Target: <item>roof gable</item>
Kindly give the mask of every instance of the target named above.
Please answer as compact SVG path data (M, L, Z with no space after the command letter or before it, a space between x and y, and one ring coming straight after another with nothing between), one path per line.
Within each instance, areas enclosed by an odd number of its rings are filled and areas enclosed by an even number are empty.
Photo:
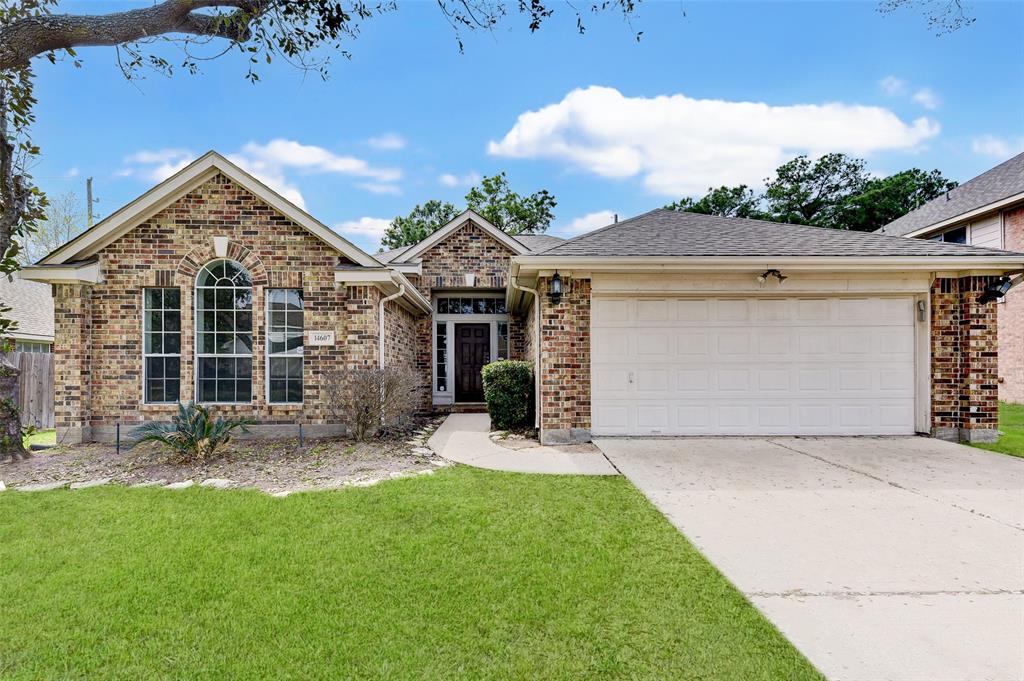
M501 230L472 210L466 210L447 224L416 244L408 248L389 261L393 264L409 263L445 240L464 226L467 222L471 222L483 231L517 255L528 253L529 249L513 237Z
M218 153L211 150L198 159L39 261L38 265L56 265L84 260L93 256L97 252L208 180L220 173L248 191L282 215L320 239L353 262L366 267L382 267L380 262L283 197Z

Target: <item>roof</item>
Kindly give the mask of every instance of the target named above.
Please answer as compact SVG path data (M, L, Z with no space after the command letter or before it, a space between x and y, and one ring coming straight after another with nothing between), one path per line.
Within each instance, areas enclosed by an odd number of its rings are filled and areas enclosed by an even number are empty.
M16 276L12 282L5 276L0 276L0 302L13 309L4 316L17 322L18 326L11 335L15 338L25 340L54 341L54 308L51 287L46 284L21 279Z
M402 247L378 253L374 256L381 262L385 264L390 262L412 247L412 245L407 245Z
M895 236L903 236L972 212L1016 195L1024 194L1024 152L957 187L879 229L879 233Z
M515 256L530 252L528 247L500 229L471 209L467 209L453 219L448 223L435 231L419 242L407 248L401 253L392 257L389 262L394 264L405 263L411 263L416 258L447 238L451 234L457 231L470 222L500 243L506 246Z
M525 246L532 253L539 253L564 242L564 238L545 234L524 234L522 235L516 235L515 239Z
M1002 257L1019 255L1000 250L860 232L700 214L662 209L658 209L571 239L541 253L539 257L665 257L688 256L711 257L796 257L927 256Z

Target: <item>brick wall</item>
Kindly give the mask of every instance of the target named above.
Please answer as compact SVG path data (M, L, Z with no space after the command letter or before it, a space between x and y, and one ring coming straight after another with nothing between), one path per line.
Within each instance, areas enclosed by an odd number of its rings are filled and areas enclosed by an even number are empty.
M263 424L303 422L321 424L329 421L321 393L322 377L339 367L377 364L377 308L380 295L376 288L361 286L336 288L333 269L347 261L331 248L223 176L218 174L99 252L104 282L90 288L58 286L55 312L58 328L56 369L60 388L56 416L64 428L91 427L95 437L108 437L114 425L166 419L175 410L173 405L144 405L142 397L142 288L150 286L179 287L182 301L181 371L181 400L194 399L193 357L194 347L193 301L196 272L215 256L211 236L228 237L228 256L247 267L254 281L253 340L253 403L217 409L251 416ZM268 405L265 396L265 290L269 287L303 288L306 330L334 330L337 343L333 346L306 347L304 362L304 405ZM82 387L75 386L74 375L81 372L89 378Z
M1024 403L1024 286L1018 285L1009 291L1000 305L998 330L999 344L999 399L1010 402ZM1004 249L1024 253L1024 205L1003 213Z
M550 279L540 279L537 287L541 309L541 437L543 443L559 443L590 440L591 421L590 330L591 298L591 283L589 279L564 277L562 281L563 295L558 305L553 305L548 296Z
M979 304L976 298L995 277L970 276L959 278L937 278L933 284L931 296L932 313L931 368L932 396L931 402L932 434L937 437L970 441L991 441L997 438L998 416L998 325L999 305L995 303Z
M55 340L54 345L55 421L59 443L73 444L91 440L91 433L88 422L91 386L89 379L89 360L91 349L90 329L91 317L91 287L71 284L58 284L53 287L54 293Z

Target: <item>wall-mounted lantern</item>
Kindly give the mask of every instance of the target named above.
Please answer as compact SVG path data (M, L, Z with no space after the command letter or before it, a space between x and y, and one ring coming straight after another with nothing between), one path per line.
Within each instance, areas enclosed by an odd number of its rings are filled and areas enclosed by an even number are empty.
M551 302L555 305L559 305L562 295L562 282L560 276L557 271L556 271L552 278L550 283L549 296Z
M990 283L980 295L977 299L977 304L984 304L995 301L1005 296L1013 284L1009 277L1004 276Z

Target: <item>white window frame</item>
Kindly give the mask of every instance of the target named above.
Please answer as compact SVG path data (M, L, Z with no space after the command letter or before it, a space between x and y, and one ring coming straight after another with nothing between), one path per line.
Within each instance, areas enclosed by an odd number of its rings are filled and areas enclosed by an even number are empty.
M240 263L229 258L215 258L204 264L199 270L193 283L192 291L193 295L193 383L195 402L200 404L213 406L222 405L228 406L235 405L252 405L255 401L255 356L253 352L246 354L213 354L200 352L200 306L199 295L201 288L199 284L199 277L211 266L219 262L231 262L248 274L251 282L251 272ZM218 358L250 358L250 399L246 401L204 401L200 399L200 371L201 359L209 357ZM256 288L253 284L248 287L233 287L232 291L247 288L252 292L252 307L250 311L252 322L252 342L255 343L256 335ZM201 287L205 289L214 287Z
M303 289L291 287L264 288L265 328L264 336L265 352L264 393L266 402L271 405L300 407L304 404L305 384L305 363L304 359L305 327L305 297ZM273 291L299 291L302 299L303 326L302 330L303 344L300 348L298 354L288 354L288 352L274 353L270 352L271 306L270 298ZM302 360L302 373L300 377L302 387L300 400L296 402L284 401L274 401L270 399L271 367L271 360L275 358L282 359L297 357Z
M182 320L183 304L181 288L173 286L148 286L142 288L140 308L142 312L141 317L141 349L142 361L141 404L148 405L174 405L180 403L181 399L182 358L181 349L183 337ZM179 295L179 328L178 332L179 340L179 353L146 353L146 338L147 332L146 323L147 313L152 310L146 305L146 293L150 290L177 290ZM151 357L179 357L179 375L178 379L179 387L178 397L174 400L152 401L147 400L148 364L147 360ZM159 311L163 314L168 308L161 307ZM162 328L160 333L165 334Z
M489 324L490 330L488 361L495 361L498 344L498 322L505 322L509 330L511 326L509 314L446 313L442 314L438 312L438 301L443 298L486 298L505 299L504 291L486 290L447 290L442 292L436 291L432 292L431 357L431 389L434 405L449 405L455 403L454 367L455 359L452 345L456 324ZM437 390L437 324L445 324L447 357L446 366L448 390L442 392Z

